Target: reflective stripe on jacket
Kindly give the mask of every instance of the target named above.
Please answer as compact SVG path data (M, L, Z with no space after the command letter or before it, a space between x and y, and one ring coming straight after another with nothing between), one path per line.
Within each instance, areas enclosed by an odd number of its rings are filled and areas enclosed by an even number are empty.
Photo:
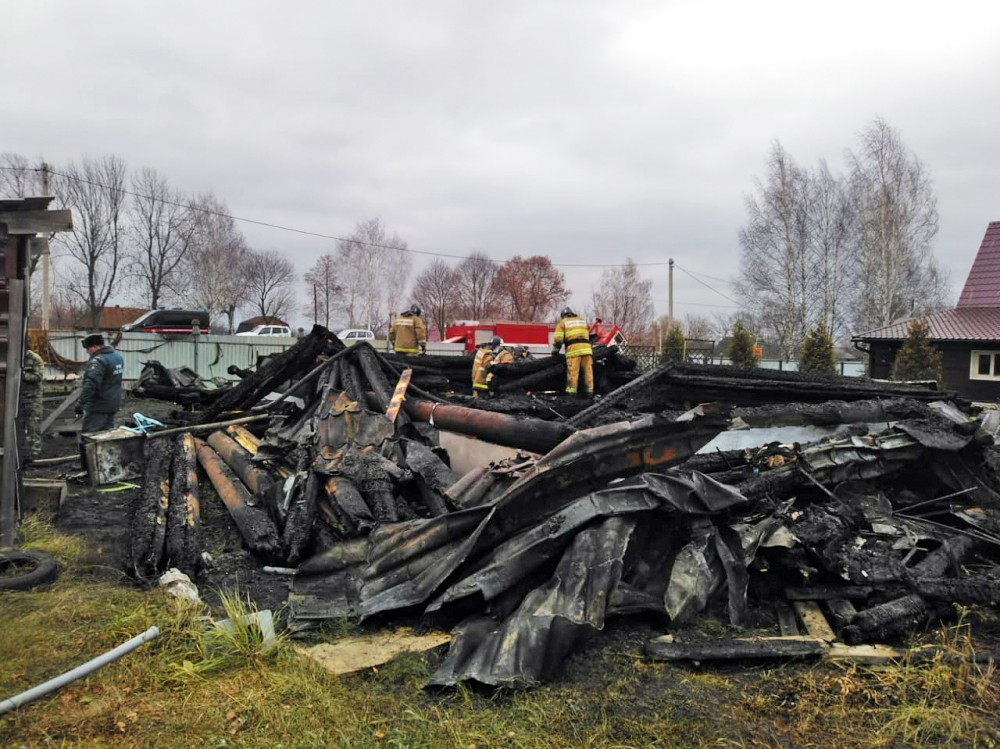
M396 353L420 353L421 346L426 345L427 334L425 324L419 316L411 315L401 315L396 317L389 333L389 340L393 345Z
M484 347L478 349L473 362L472 375L473 388L484 390L488 389L486 384L487 370L494 360L494 352L489 347Z
M571 316L561 319L557 325L554 335L553 347L556 352L564 343L566 347L566 358L593 355L593 350L590 343L589 327L583 319L577 316Z

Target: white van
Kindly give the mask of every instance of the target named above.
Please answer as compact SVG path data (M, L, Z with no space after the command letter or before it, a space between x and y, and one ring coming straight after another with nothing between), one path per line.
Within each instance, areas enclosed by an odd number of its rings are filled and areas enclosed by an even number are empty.
M375 335L371 330L361 329L346 329L339 332L337 336L341 341L347 345L352 345L360 341L366 341L370 342L375 339Z

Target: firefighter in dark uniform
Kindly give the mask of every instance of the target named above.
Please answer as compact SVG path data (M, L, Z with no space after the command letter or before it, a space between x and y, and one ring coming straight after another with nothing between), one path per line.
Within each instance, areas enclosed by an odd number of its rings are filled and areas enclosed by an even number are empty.
M44 363L41 357L30 349L25 350L21 379L22 379L19 403L19 411L24 431L25 452L24 457L32 461L39 457L41 444L39 428L42 419L43 407L43 393Z
M114 428L115 415L122 402L124 362L122 356L111 345L106 345L103 336L97 332L85 337L82 342L90 357L85 369L81 393L75 409L77 415L83 415L82 432L87 433L103 431Z
M426 351L427 333L425 324L421 318L421 309L416 305L412 305L409 309L398 315L394 321L388 337L396 353L419 355Z
M592 395L594 391L593 362L593 351L590 339L589 325L568 306L562 310L554 335L552 354L557 354L562 346L566 345L566 361L567 369L566 394L576 395L578 391L578 383L581 371L583 375L582 393Z

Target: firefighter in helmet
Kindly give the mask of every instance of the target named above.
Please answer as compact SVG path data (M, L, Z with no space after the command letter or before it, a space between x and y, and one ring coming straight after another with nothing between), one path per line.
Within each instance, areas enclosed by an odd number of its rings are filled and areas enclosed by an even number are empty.
M569 307L565 307L560 314L560 320L555 330L552 353L557 355L564 344L566 348L566 361L567 369L566 394L577 395L581 371L583 375L582 393L592 395L594 391L593 360L593 350L591 345L588 324Z
M479 345L473 362L472 373L473 396L489 395L489 386L487 382L488 369L492 364L497 352L503 345L502 339L496 335L489 340Z
M495 383L494 377L496 372L496 366L515 363L515 354L512 346L502 344L494 350L494 356L492 364L486 378L486 385L488 390L492 393Z
M405 311L399 314L395 319L389 333L389 341L393 346L396 353L419 355L426 351L427 333L425 324L421 317L421 308L414 303Z

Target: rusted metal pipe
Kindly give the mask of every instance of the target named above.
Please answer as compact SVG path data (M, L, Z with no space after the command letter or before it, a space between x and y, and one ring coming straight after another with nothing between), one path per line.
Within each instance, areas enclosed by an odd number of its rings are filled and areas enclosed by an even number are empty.
M247 490L218 454L202 440L196 440L198 460L219 496L227 508L248 547L255 552L276 557L281 547L277 528L265 512L249 505L251 498Z
M480 438L497 444L538 453L546 453L577 430L567 424L474 409L454 405L433 403L420 399L408 399L403 406L405 410L413 419L429 422L438 428Z
M256 494L269 486L274 480L267 471L253 464L251 454L241 447L237 442L221 431L216 431L208 436L207 442L236 474L251 493Z

